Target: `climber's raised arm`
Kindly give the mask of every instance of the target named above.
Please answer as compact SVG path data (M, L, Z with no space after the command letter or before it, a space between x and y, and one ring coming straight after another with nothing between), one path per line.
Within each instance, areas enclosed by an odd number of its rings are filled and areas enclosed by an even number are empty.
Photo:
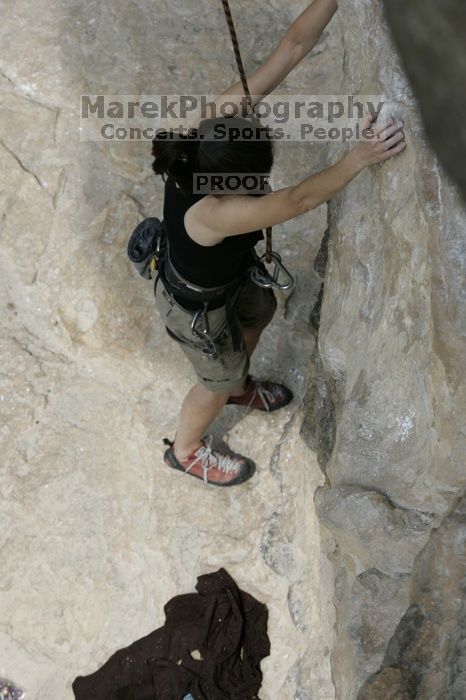
M253 105L272 92L301 60L310 52L320 39L323 31L337 10L337 0L314 0L289 27L275 48L258 68L247 77ZM240 80L232 85L214 100L215 106L205 110L203 117L210 118L215 117L221 104L226 102L236 104L238 108L245 107L245 94ZM195 116L188 126L196 127L202 116ZM237 116L245 116L246 109L242 109Z
M296 185L282 189L257 197L247 195L231 194L216 195L203 198L188 209L185 216L185 223L190 235L196 242L206 245L214 245L225 238L285 222L315 208L330 199L343 189L352 179L368 166L383 162L401 152L405 146L402 122L390 120L379 126L372 125L373 116L367 116L363 124L363 129L372 129L369 139L358 142L356 146L335 164L315 174L311 175Z
M285 35L285 37L293 46L297 47L296 54L297 63L312 50L319 40L325 28L337 10L337 0L314 0L290 26Z
M323 31L337 10L337 0L314 0L289 27L275 48L264 61L259 68L248 77L248 84L253 100L253 104L272 92L298 64L314 47L320 39ZM244 91L240 80L226 90L220 97L235 95L244 97Z

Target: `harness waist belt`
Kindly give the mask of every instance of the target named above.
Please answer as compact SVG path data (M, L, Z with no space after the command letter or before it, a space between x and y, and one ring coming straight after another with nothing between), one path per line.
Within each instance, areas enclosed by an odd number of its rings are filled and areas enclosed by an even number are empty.
M185 279L174 267L169 255L169 250L165 258L164 263L160 272L162 280L172 294L178 296L181 300L199 304L207 303L210 308L217 308L223 304L227 295L235 292L244 277L240 277L225 285L217 287L205 288L194 284Z

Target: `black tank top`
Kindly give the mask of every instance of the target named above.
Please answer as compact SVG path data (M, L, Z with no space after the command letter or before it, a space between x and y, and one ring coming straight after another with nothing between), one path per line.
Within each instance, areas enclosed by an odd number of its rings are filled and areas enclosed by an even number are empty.
M233 281L249 267L252 250L257 243L264 238L262 230L258 230L240 235L226 237L222 242L213 246L203 246L192 240L187 233L184 224L184 216L188 208L207 195L204 194L186 195L178 188L170 176L166 182L163 211L170 251L170 258L176 271L188 281L202 287L212 287L221 286Z

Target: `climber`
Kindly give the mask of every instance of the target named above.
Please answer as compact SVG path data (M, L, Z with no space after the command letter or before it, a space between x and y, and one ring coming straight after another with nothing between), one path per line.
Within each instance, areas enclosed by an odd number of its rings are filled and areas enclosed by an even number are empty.
M282 384L257 380L249 375L250 358L264 329L272 319L277 303L273 289L257 286L249 274L254 246L263 238L262 229L290 220L325 203L343 188L366 167L381 163L401 152L405 145L401 121L392 118L380 126L371 115L364 120L363 128L373 127L371 137L360 141L336 163L292 186L257 196L249 194L192 194L193 173L269 173L273 164L273 140L264 137L249 141L178 138L155 138L152 145L153 171L165 179L164 221L168 243L168 261L161 273L155 297L157 307L170 337L176 341L193 366L198 380L183 400L174 441L167 440L164 460L167 465L215 485L228 486L242 483L252 476L255 467L250 459L213 449L211 436L205 436L206 430L227 403L270 412L286 406L292 399L292 392ZM290 26L270 55L248 78L251 95L262 97L270 93L313 48L337 9L337 0L314 0ZM198 125L198 135L211 136L220 119L225 124L250 125L247 112L238 117L224 118L204 116ZM238 108L243 110L245 94L242 83L238 81L215 100L221 105L223 94L238 101Z

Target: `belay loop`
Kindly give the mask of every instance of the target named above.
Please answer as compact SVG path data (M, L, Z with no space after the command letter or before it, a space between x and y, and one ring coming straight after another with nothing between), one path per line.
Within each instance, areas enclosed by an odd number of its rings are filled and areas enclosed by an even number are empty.
M269 288L269 287L285 290L290 290L294 285L294 278L284 265L279 254L273 251L272 244L272 227L267 227L266 232L266 254L259 260L269 264L274 263L274 269L272 274L268 273L264 266L260 269L253 267L251 271L251 279L259 286ZM239 74L247 102L247 116L255 116L254 108L242 60L236 32L228 0L221 0L229 30ZM280 274L284 275L286 281L282 283L278 282Z

